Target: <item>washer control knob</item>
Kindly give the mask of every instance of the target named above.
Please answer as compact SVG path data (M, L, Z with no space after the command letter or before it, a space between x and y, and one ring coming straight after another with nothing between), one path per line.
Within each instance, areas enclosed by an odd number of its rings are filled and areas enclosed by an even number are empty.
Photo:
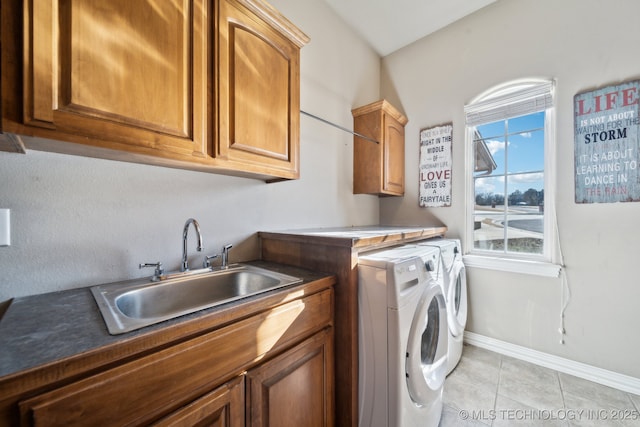
M431 272L432 271L435 269L433 260L428 260L425 262L425 266L427 270L427 271Z

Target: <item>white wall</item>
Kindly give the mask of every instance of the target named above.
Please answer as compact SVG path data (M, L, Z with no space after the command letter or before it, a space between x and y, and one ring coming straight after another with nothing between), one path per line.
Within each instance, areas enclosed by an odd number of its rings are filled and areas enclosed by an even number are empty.
M464 231L464 129L463 106L480 93L499 83L526 77L549 77L557 79L557 215L568 280L572 295L566 314L566 344L560 345L558 332L561 301L561 280L469 268L468 279L470 305L468 330L487 336L640 378L640 335L636 329L640 326L638 263L637 253L640 239L640 203L600 204L575 204L574 196L573 96L579 92L640 77L640 58L638 54L640 3L635 0L518 0L501 0L492 5L383 59L381 94L397 105L409 118L406 135L407 190L404 198L381 199L380 221L384 223L414 223L433 215L449 226L451 236L463 237ZM418 207L418 177L419 129L453 121L453 202L451 207L428 209Z
M138 263L162 261L168 269L178 269L181 257L182 224L190 217L197 218L202 228L206 253L218 253L223 244L232 243L231 262L259 258L257 231L305 227L366 225L378 223L378 198L373 196L353 196L352 191L352 136L303 116L301 120L301 180L268 184L255 180L149 166L31 151L24 155L0 152L0 208L10 208L12 217L12 246L0 249L0 307L11 298L149 275L153 272L137 270ZM301 54L301 108L347 127L352 127L351 109L379 98L380 58L320 0L273 0L272 4L312 38ZM202 254L196 252L191 230L189 247L191 263L202 263Z

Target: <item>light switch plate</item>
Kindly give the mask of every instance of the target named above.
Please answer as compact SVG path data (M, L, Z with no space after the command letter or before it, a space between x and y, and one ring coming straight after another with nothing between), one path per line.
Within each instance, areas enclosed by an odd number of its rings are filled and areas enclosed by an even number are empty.
M0 247L10 246L10 209L0 209Z

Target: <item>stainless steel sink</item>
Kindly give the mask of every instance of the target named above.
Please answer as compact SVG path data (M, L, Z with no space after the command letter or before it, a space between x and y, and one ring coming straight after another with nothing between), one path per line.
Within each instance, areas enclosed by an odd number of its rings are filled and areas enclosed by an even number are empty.
M253 266L244 264L235 264L224 270L211 270L197 274L185 275L157 282L145 279L94 286L91 290L110 333L114 335L131 331L166 320L247 297L301 282L302 279Z

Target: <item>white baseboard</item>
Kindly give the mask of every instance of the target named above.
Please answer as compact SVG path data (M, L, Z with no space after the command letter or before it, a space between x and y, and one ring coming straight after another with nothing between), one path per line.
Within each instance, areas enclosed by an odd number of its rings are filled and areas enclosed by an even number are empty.
M464 342L479 347L548 368L594 382L638 395L640 395L640 379L589 365L579 362L542 352L481 335L468 331L464 331Z

